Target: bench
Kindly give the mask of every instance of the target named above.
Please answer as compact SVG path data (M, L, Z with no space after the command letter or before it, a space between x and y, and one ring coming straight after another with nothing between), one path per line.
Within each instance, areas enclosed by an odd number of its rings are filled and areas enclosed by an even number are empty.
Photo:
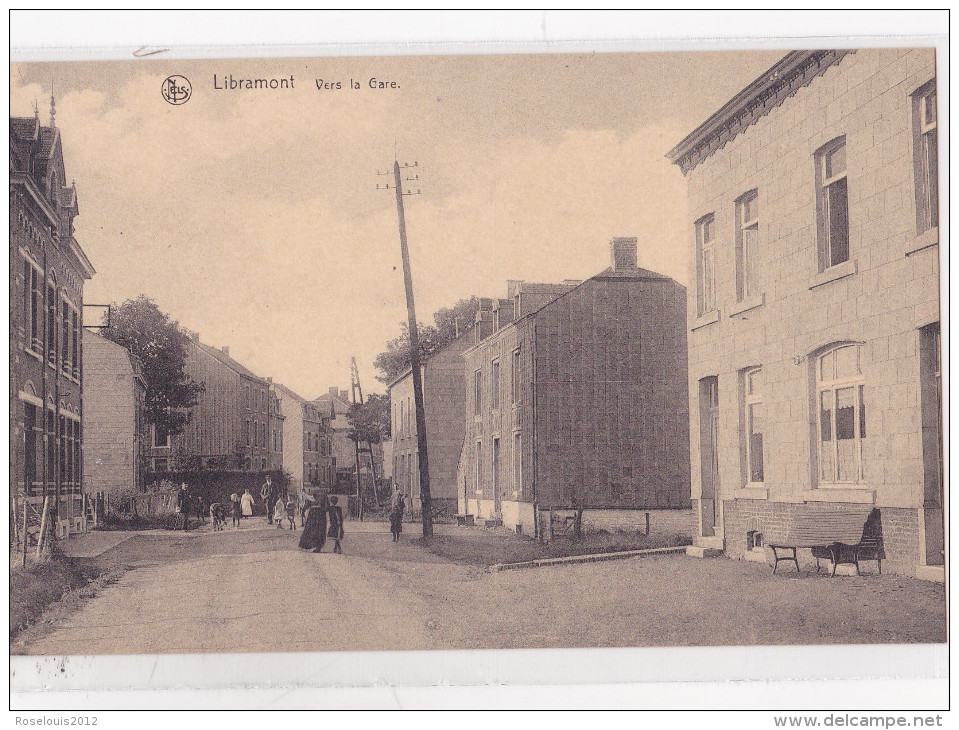
M860 561L867 560L877 560L878 572L881 576L881 562L885 557L882 534L880 509L873 509L866 521L858 543L852 545L841 542L834 542L827 546L820 546L812 548L812 554L816 558L817 572L820 568L819 559L826 559L832 562L832 576L835 576L837 566L841 563L851 564L855 565L856 575L860 575Z
M774 559L773 574L777 572L779 562L792 561L800 572L797 555L798 548L808 548L823 555L835 545L857 545L863 536L864 527L872 511L872 507L848 507L826 511L802 511L797 514L777 533L765 535L766 544L772 549ZM789 552L780 556L780 551Z
M471 514L456 514L455 516L458 526L474 526L474 516Z

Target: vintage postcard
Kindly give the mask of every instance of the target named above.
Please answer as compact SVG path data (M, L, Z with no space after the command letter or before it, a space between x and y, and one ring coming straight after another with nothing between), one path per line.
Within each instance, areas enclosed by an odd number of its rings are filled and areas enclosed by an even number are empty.
M10 653L23 657L235 655L228 663L292 653L715 647L936 646L945 653L947 534L943 379L946 130L936 45L819 44L744 49L183 59L148 49L129 60L17 62L10 66Z

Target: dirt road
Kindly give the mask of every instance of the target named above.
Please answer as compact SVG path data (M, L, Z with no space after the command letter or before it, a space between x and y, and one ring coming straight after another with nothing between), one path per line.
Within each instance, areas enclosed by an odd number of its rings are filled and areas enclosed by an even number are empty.
M754 644L937 642L945 639L943 586L890 575L836 578L771 574L766 566L723 559L697 560L678 555L490 574L479 567L450 563L413 544L408 536L397 546L381 526L348 535L345 555L303 553L295 548L299 533L262 528L214 533L136 535L96 558L130 568L124 576L54 628L26 635L18 654L96 654L375 650L413 649Z

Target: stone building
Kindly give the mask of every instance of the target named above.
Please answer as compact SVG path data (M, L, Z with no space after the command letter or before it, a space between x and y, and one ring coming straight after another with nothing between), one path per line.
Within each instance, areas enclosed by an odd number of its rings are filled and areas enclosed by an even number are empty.
M584 282L546 285L509 282L507 297L477 312L472 346L464 352L467 398L466 432L460 465L460 508L479 518L496 519L532 534L536 528L535 508L634 510L689 507L688 426L686 375L685 288L668 277L637 267L636 238L618 238L611 242L612 266Z
M321 412L318 407L282 384L274 383L274 388L285 418L282 424L282 449L283 467L292 477L290 492L297 493L303 489L332 489L335 472L335 459L332 454L332 432L329 414Z
M201 342L197 333L187 332L189 336L185 372L194 381L205 385L189 422L180 434L169 435L151 426L150 453L152 470L157 472L204 469L218 470L266 471L282 468L282 419L270 381L257 376L230 356L228 347L216 348ZM275 431L278 444L272 445Z
M430 491L435 510L445 509L452 514L457 509L457 470L466 427L466 393L464 387L464 362L462 354L473 342L472 330L464 333L429 357L421 366L424 406L428 444ZM408 497L407 504L417 511L420 506L420 483L416 423L413 390L412 370L408 369L388 385L391 411L391 430L392 474L394 482Z
M125 489L142 489L144 485L146 435L148 430L144 412L146 391L141 362L125 348L89 330L83 330L82 350L84 369L83 475L84 491L88 494Z
M886 555L893 571L942 579L944 541L941 437L938 188L935 55L933 49L801 50L789 53L691 133L667 155L683 170L688 184L690 277L688 313L692 496L699 513L698 548L724 549L729 556L763 559L763 535L810 515L820 517L850 508L880 508Z
M60 130L55 126L53 102L51 98L50 126L42 126L38 117L10 118L10 278L10 498L25 499L39 509L47 496L60 536L83 527L82 500L82 320L84 283L96 272L75 238L73 222L79 211L75 184L67 185Z

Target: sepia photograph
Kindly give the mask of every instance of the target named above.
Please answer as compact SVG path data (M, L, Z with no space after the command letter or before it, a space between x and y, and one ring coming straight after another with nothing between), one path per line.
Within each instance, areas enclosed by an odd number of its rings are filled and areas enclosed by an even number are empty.
M834 42L772 47L506 53L239 54L235 57L173 57L154 46L108 60L14 60L10 66L10 529L10 656L15 657L254 654L685 647L942 645L945 652L948 515L943 364L946 300L940 265L940 184L946 189L946 140L939 144L936 44L849 45Z

